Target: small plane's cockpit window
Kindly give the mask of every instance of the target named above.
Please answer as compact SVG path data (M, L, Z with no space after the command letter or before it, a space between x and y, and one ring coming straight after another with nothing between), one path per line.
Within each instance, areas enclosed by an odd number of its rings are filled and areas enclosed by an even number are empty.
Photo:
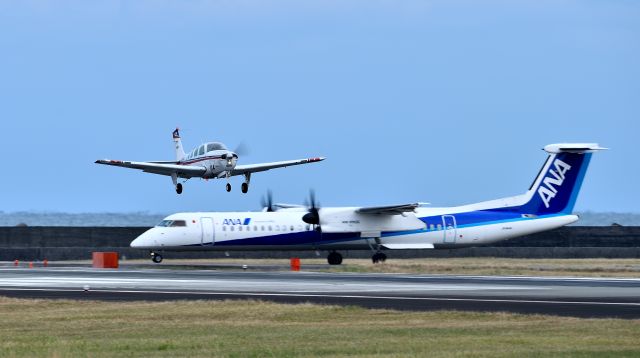
M208 143L206 147L207 147L206 151L209 152L219 150L227 150L227 149L224 144L216 142L212 142L214 143Z
M157 225L155 226L160 227L185 227L186 225L186 221L182 220L163 220Z
M198 155L203 155L205 152L205 146L203 145L199 147L198 151Z

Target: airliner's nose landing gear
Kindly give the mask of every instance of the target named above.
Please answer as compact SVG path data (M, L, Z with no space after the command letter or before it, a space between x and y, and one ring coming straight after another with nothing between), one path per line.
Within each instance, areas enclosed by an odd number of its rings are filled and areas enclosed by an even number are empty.
M177 183L179 184L176 184L176 192L177 194L181 194L183 191L183 187L181 183Z
M226 191L229 192L231 191L231 185L232 184L228 183L226 185Z
M372 262L375 264L381 262L385 262L387 258L386 254L385 254L381 252L376 252L372 257Z
M158 263L162 262L163 258L160 254L153 252L150 253L151 259L154 263Z
M341 264L343 259L341 254L335 251L331 251L333 252L330 252L327 258L328 263L331 265L339 265Z

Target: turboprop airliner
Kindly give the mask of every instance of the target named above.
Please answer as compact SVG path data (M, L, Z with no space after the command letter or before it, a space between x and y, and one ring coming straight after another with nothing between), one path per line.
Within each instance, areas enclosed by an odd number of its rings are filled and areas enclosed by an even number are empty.
M179 129L175 129L172 135L176 154L176 161L162 161L140 162L104 159L94 163L141 170L148 173L171 176L177 194L181 194L183 190L183 184L178 182L179 178L187 180L195 177L203 179L227 179L226 191L231 192L230 176L244 175L244 181L241 186L242 193L247 193L249 188L251 174L272 169L318 162L326 158L321 157L244 165L237 165L238 157L238 151L230 151L223 143L217 142L206 143L197 147L187 154L183 149Z
M553 229L576 222L579 216L571 214L593 152L605 149L594 143L567 143L548 145L543 148L548 154L548 158L527 192L521 195L461 206L434 208L417 203L372 207L346 207L320 208L312 195L309 206L285 205L272 205L270 198L262 212L204 212L180 213L168 216L157 226L150 229L131 242L131 247L148 250L154 262L161 263L163 252L173 251L202 250L232 251L237 250L328 250L328 264L335 265L343 263L339 250L371 249L373 263L387 260L385 251L408 249L446 249L488 244L516 237Z

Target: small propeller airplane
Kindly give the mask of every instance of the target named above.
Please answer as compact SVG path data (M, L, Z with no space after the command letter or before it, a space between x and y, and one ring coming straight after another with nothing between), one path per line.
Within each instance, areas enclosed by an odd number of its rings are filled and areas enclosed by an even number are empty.
M330 265L342 264L342 255L336 250L371 250L373 263L387 260L383 250L421 249L448 249L481 245L553 229L576 222L579 218L572 211L593 152L605 149L594 143L564 143L544 146L549 156L528 191L520 195L462 206L433 208L420 203L370 207L332 207L321 208L312 192L307 205L274 204L269 193L262 212L205 212L179 213L168 216L159 225L150 229L131 242L131 247L149 250L153 262L160 263L164 251L198 251L269 250L329 250L327 260Z
M211 142L200 145L187 154L184 152L178 127L173 132L173 140L175 147L176 161L160 161L142 162L103 159L94 163L141 170L148 173L170 176L177 194L181 194L183 190L183 185L177 181L181 178L187 180L192 178L211 179L227 179L226 191L231 192L230 177L234 176L243 175L245 179L241 186L242 193L248 192L251 177L253 173L265 171L272 169L323 161L327 158L321 157L244 165L237 165L239 150L231 151L221 142Z

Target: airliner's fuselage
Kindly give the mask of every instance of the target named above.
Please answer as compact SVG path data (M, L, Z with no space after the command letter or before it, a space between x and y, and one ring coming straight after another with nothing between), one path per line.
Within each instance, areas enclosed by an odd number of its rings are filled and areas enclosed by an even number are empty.
M483 211L455 213L449 209L419 209L417 213L378 218L385 221L373 227L368 223L361 223L362 218L343 216L343 220L333 226L321 225L321 231L301 220L305 212L295 211L269 212L239 212L217 213L210 212L182 213L169 216L160 225L149 230L131 243L132 247L157 251L217 250L221 251L244 250L338 250L378 248L442 248L481 245L560 227L577 221L578 217L574 215L552 215L533 217L520 214ZM361 225L366 225L368 230L362 231ZM328 208L321 211L328 213L333 209Z

